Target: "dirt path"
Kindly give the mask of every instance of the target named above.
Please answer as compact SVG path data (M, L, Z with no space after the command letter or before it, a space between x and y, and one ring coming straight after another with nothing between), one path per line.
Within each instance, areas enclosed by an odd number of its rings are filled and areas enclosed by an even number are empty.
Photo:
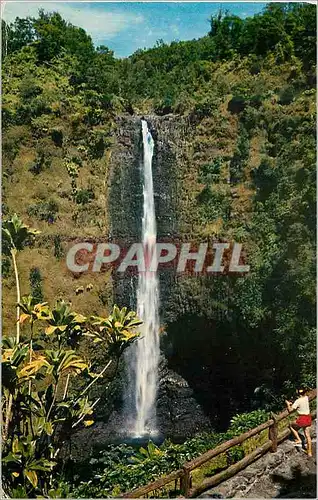
M313 457L309 459L303 449L295 446L291 440L287 440L280 445L276 453L268 453L232 478L226 481L214 488L209 490L199 497L204 498L293 498L317 498L316 491L316 421L311 430L311 434L313 438Z

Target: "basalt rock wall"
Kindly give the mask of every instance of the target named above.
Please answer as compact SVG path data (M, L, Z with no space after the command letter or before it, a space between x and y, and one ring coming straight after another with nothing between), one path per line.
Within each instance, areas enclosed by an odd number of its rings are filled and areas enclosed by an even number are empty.
M143 154L141 124L141 117L127 115L117 118L115 136L115 144L112 152L108 185L109 191L109 210L111 222L111 237L113 241L118 242L125 248L129 248L132 243L141 241L141 229L143 210L143 175L142 166ZM153 177L157 230L157 241L164 241L176 243L180 242L179 217L179 195L181 187L178 181L181 170L187 168L188 157L187 150L190 131L188 121L184 118L172 115L158 116L151 115L143 117L147 122L155 143L153 161ZM210 422L196 400L194 392L187 381L169 367L165 354L169 354L169 340L167 335L162 335L162 357L159 370L159 388L157 414L161 433L180 439L184 437L209 428ZM114 299L117 304L135 309L138 277L136 272L122 274L114 270L112 277L113 281ZM178 283L173 266L159 269L160 299L160 320L162 325L166 322L169 305L175 301Z
M109 210L111 225L111 239L119 244L127 250L132 243L141 241L141 226L143 211L143 178L142 163L143 155L141 125L141 117L127 115L117 118L115 137L115 145L112 152L110 163L110 173L108 182L109 196ZM186 150L187 146L186 138L189 131L189 126L186 119L172 115L160 116L151 115L143 117L147 122L155 143L153 161L153 178L158 241L180 242L178 203L178 172L185 167L187 160ZM136 308L136 301L137 273L130 269L123 275L114 270L113 279L115 300L119 305ZM171 299L171 291L176 281L174 270L168 266L159 270L160 292L160 312L161 322L165 321L166 306Z

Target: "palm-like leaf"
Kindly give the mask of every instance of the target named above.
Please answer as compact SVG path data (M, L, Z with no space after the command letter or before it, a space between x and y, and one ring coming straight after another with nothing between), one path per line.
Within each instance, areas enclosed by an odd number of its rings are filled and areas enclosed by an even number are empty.
M19 381L17 374L18 370L22 367L28 355L29 351L28 345L20 345L22 344L15 345L15 342L7 338L3 340L3 344L7 347L2 351L2 380L3 388L8 389L12 395Z
M50 368L50 364L47 359L43 355L39 354L36 354L34 359L26 364L20 371L19 369L18 375L19 379L29 378L32 377L38 373L43 367Z
M30 295L26 296L23 296L19 305L22 312L20 316L20 323L22 323L28 319L31 323L37 319L42 320L47 320L51 317L51 313L48 306L48 302L37 303L36 299Z
M85 323L87 318L71 310L70 305L63 300L57 302L53 310L51 311L50 316L47 320L48 326L44 332L48 335L56 334L59 339L63 339L66 344L72 345L76 344L77 340L83 332Z
M140 335L136 328L142 324L142 322L137 316L135 312L131 311L127 313L127 308L125 307L121 309L115 304L112 314L106 318L98 317L92 317L94 330L87 334L94 339L94 342L106 342L107 344L109 356L119 358L125 349L131 344L138 339L139 335Z
M2 226L3 250L4 252L9 254L11 250L19 251L23 249L23 245L26 240L31 236L37 235L41 233L35 229L31 228L24 224L20 218L15 214L8 220L4 221Z
M61 351L46 350L45 353L46 358L50 366L49 365L48 373L52 373L55 378L69 374L69 373L74 375L79 374L83 371L89 368L88 364L81 358L75 354L75 352L71 350L59 350Z

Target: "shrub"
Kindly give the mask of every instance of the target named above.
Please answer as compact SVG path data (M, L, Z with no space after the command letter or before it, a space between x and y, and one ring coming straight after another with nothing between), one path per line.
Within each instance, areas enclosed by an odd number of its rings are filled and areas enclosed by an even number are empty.
M218 109L219 101L216 96L212 94L211 96L210 94L206 97L200 98L200 99L195 105L193 110L191 114L192 117L196 117L197 118L202 119L206 117L213 116L214 112Z
M173 97L169 95L158 101L154 104L154 109L156 113L157 114L162 116L163 115L169 114L173 112L174 103L174 99Z
M81 204L83 205L89 203L95 197L93 192L92 189L81 189L79 190L78 190L75 196L75 200L77 204Z
M21 145L27 134L27 128L23 126L15 126L7 130L3 137L2 148L4 156L5 156L12 162L15 158L18 152Z
M279 96L278 103L282 105L289 105L293 101L296 96L297 92L293 86L286 86L280 91Z
M229 111L233 114L238 114L242 112L246 107L247 103L245 98L240 96L235 96L229 101L227 110Z
M106 306L110 303L111 299L111 295L112 295L110 290L106 283L98 292L98 298L103 306Z
M8 277L10 273L11 265L11 261L9 257L4 255L2 257L1 265L2 263L1 270L3 279L4 278Z
M54 200L50 200L47 202L40 202L33 205L29 206L27 212L30 217L35 217L40 220L43 220L49 223L54 223L56 219L57 213L59 208L57 204Z
M99 159L103 156L107 143L106 139L109 134L106 130L102 129L97 129L99 130L93 130L90 132L87 145L88 145L88 151L91 157L94 158Z
M78 177L79 173L79 164L78 162L74 162L74 159L71 160L67 158L64 161L64 165L65 165L69 176L74 180Z
M231 419L230 431L240 434L252 429L265 422L270 418L267 412L263 410L256 410L249 413L245 413L236 415Z
M58 128L53 128L51 135L53 141L56 146L61 147L63 146L63 133L62 129Z
M42 282L42 278L40 270L36 267L32 267L30 271L29 278L32 296L33 296L37 303L43 302L43 293Z
M23 101L27 101L41 94L42 93L42 89L33 78L27 77L22 80L20 87L20 94L21 98Z
M258 57L254 54L253 53L250 57L249 62L249 70L252 75L256 75L260 73L262 69L262 58Z
M51 158L46 156L45 152L43 150L39 150L41 151L38 151L37 156L35 160L31 165L29 168L29 171L36 175L40 174L45 168L49 168L50 167L52 162Z
M54 241L54 256L58 259L60 259L63 255L63 250L61 242L61 238L59 235L55 235L54 238L53 243Z

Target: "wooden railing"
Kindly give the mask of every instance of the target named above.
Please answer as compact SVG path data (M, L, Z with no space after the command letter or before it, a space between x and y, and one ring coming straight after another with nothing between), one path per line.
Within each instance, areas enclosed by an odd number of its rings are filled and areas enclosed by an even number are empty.
M182 468L158 479L146 485L129 492L120 495L121 498L133 498L148 497L149 493L153 494L168 485L174 483L174 488L175 492L180 491L181 497L187 498L196 497L204 491L217 485L223 481L231 477L243 469L269 451L276 452L278 444L288 437L290 433L289 422L281 427L281 422L291 415L286 409L278 415L272 414L272 418L266 422L249 431L223 443L215 448L190 461L185 463ZM192 476L193 471L197 471L204 467L209 462L223 454L227 453L231 448L242 444L260 434L268 429L268 436L265 442L243 458L216 474L200 481L199 485L193 485ZM308 394L310 402L316 398L316 388ZM316 409L310 413L316 416ZM181 483L178 489L178 482ZM157 498L160 494L152 498Z

